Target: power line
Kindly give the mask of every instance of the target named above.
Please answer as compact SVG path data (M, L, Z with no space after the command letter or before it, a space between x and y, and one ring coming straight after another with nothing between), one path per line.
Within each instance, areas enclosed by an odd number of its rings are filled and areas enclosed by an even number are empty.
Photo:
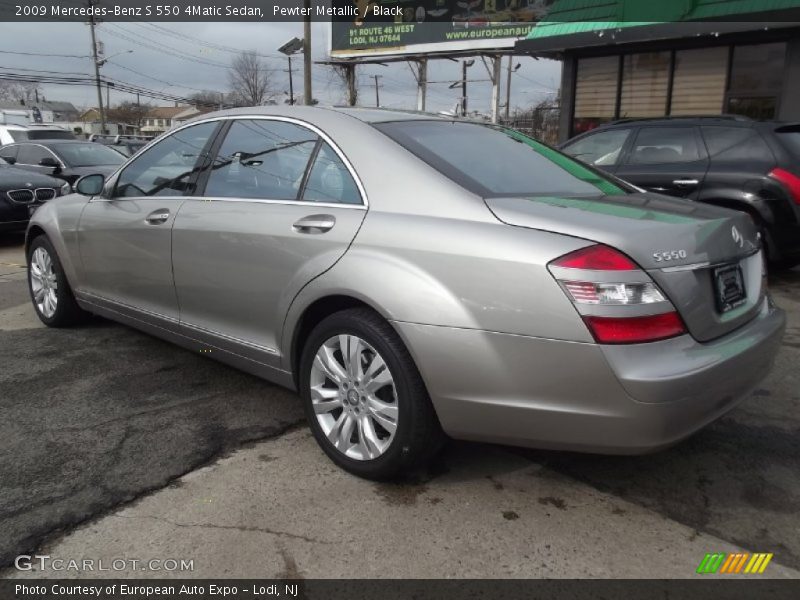
M69 58L73 58L86 59L91 57L87 55L76 55L54 54L41 53L25 52L2 50L0 50L0 54L8 54L26 56L48 57Z

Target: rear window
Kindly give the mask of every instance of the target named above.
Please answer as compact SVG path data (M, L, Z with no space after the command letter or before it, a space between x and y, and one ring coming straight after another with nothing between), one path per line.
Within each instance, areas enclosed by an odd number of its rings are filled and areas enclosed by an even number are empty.
M403 121L375 124L378 129L460 185L481 196L537 195L550 196L592 196L626 193L622 187L598 172L547 146L513 130L474 123L424 120L420 121Z
M800 158L800 125L789 126L781 127L775 130L778 139L785 148L796 158Z
M27 139L32 140L59 139L75 140L75 136L70 132L62 130L53 129L53 130L48 129L46 130L31 130L27 131Z

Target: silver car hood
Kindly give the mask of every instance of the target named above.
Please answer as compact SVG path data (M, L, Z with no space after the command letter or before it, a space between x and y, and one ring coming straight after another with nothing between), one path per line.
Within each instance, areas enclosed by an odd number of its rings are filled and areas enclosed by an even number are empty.
M761 257L756 255L760 247L757 230L751 218L746 213L654 194L644 193L593 198L535 197L486 198L486 205L500 221L511 225L554 232L608 245L623 251L645 269L667 294L682 316L693 336L700 341L709 340L734 330L755 316L762 304L765 287L761 279ZM723 315L716 312L712 279L713 267L718 264L741 261L747 285L748 300L745 305ZM685 250L685 258L658 260L656 254Z

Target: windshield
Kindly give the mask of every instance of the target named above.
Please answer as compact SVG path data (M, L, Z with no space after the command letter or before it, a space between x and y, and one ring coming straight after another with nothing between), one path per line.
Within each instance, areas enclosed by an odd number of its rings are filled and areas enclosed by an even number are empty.
M451 179L473 192L484 197L518 195L573 196L595 196L627 193L624 188L600 173L547 146L511 129L474 123L462 122L421 120L417 121L403 121L375 124L377 128Z
M776 133L779 140L790 153L796 158L800 158L800 125L795 125L793 126L787 126L776 129Z
M74 167L78 167L104 165L117 165L123 163L125 158L122 154L102 145L89 142L84 143L66 144L59 144L51 148L62 158L67 165Z

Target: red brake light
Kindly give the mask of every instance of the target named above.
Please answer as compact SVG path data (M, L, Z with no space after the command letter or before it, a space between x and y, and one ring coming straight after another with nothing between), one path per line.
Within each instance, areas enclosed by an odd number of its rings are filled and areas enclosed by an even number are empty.
M621 271L637 270L638 266L622 253L610 247L602 245L593 245L568 254L552 262L553 266L568 268L592 270Z
M797 176L781 168L774 168L768 175L784 185L788 189L793 200L796 204L800 205L800 177Z
M641 317L628 317L620 318L612 317L584 316L583 318L595 338L599 343L612 344L625 344L650 342L670 338L686 333L684 325L677 312L673 312Z

